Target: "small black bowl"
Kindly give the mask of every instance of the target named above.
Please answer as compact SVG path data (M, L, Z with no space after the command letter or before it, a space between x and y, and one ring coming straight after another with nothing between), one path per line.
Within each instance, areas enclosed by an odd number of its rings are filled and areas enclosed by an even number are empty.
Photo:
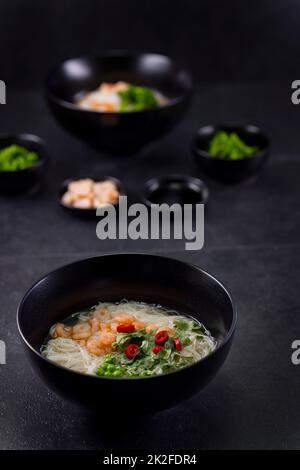
M170 258L147 254L131 253L121 253L96 257L70 264L48 274L30 288L19 305L17 316L18 327L29 361L39 376L51 388L65 397L86 405L94 411L107 408L113 410L118 402L130 403L134 396L134 407L138 413L148 412L173 406L202 389L216 374L225 360L232 342L236 325L237 315L229 294L219 281L198 267ZM169 307L203 322L218 342L216 349L205 358L189 366L173 372L156 376L141 378L114 378L85 375L62 367L48 360L39 351L52 325L63 320L71 314L84 308L92 306L99 300L116 302L123 299L134 300L160 304Z
M45 145L42 139L34 135L28 134L24 134L8 135L4 134L0 136L0 149L2 149L15 144L23 147L30 151L34 151L38 154L39 159L35 164L28 168L22 170L10 171L0 171L0 192L8 194L17 194L28 190L34 187L40 180L44 171L48 159L48 155L46 151Z
M59 203L63 209L72 215L82 218L92 219L96 217L96 209L85 209L74 207L67 205L63 204L62 197L68 188L68 184L74 181L89 178L96 182L111 181L115 184L119 192L120 196L126 195L125 189L121 182L117 179L113 177L109 176L101 176L97 177L88 175L88 176L84 175L86 176L70 178L63 182L59 191ZM118 203L113 205L118 209Z
M259 171L266 162L269 154L269 140L261 131L258 127L251 125L236 125L223 125L215 126L211 125L199 128L195 139L192 146L192 150L197 164L201 171L212 178L220 181L229 183L241 181L251 176ZM214 135L221 130L228 132L235 132L247 145L256 146L259 150L251 156L243 159L235 160L223 159L215 157L211 157L208 152L209 144Z
M135 152L141 147L157 139L171 130L183 115L187 107L193 86L191 77L187 70L180 67L170 58L162 55L154 54L136 54L128 52L106 53L99 57L83 57L70 59L63 62L50 73L46 81L46 87L48 102L51 110L58 121L66 130L100 150L110 153L122 154ZM136 112L110 113L80 109L76 104L76 100L85 92L93 91L103 82L116 82L120 80L125 81L136 85L147 86L160 92L170 100L167 104L150 109Z
M166 203L166 204L171 205L176 203L182 206L185 204L206 204L209 196L209 191L206 184L201 180L194 177L182 175L171 175L151 179L146 182L145 187L145 194L144 201L148 206Z

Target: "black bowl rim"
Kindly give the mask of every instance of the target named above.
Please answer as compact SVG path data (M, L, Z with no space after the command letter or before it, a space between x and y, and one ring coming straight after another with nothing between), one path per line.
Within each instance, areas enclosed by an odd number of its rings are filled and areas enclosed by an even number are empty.
M198 128L195 136L192 143L192 150L196 156L212 161L221 162L225 162L229 163L233 165L245 160L245 158L241 159L233 160L225 158L216 157L212 157L208 152L200 147L197 143L199 137L202 137L202 133L207 132L207 135L213 136L218 130L225 130L229 128L235 128L244 132L250 135L256 135L262 137L265 141L265 145L259 148L258 151L249 157L249 160L258 159L264 156L269 149L270 145L270 140L266 134L257 126L252 124L244 124L233 122L229 122L227 123L214 125L212 124L205 125Z
M149 207L155 207L159 205L152 202L149 198L149 193L151 194L154 189L150 187L156 184L156 188L161 186L165 180L176 180L188 183L188 182L192 182L200 188L201 188L201 192L204 198L202 204L206 205L210 195L209 189L206 183L200 178L188 175L180 174L172 174L168 175L163 175L151 178L146 181L144 185L144 192L145 196L143 198L143 202Z
M157 379L182 372L183 370L195 368L198 363L209 360L209 358L213 356L231 340L235 332L237 321L237 311L231 295L226 287L217 279L206 271L193 264L182 261L175 258L142 252L118 252L120 253L111 252L99 256L86 258L72 263L69 263L49 272L33 284L26 292L18 305L16 318L18 331L25 345L38 357L49 364L62 370L67 374L73 374L93 380L97 380L118 381L118 380L135 382L143 380ZM46 358L29 343L23 334L20 324L21 311L24 303L31 293L37 286L45 281L49 277L61 270L76 264L82 264L94 259L99 258L117 256L143 256L154 257L162 259L171 260L182 266L182 265L194 268L215 282L226 294L231 304L233 317L231 325L226 335L211 353L198 361L194 363L173 371L167 373L145 377L139 377L131 378L127 377L121 378L105 377L101 377L94 375L87 375L64 367Z
M96 216L96 208L90 209L85 209L69 206L62 203L61 198L66 190L67 185L71 182L79 180L88 178L92 179L96 182L99 182L107 180L113 181L118 187L120 196L124 196L128 194L124 185L120 180L115 177L111 176L102 176L98 175L94 176L88 175L81 176L71 177L63 181L60 186L58 202L61 207L74 215L87 215ZM112 204L108 204L107 206L103 206L102 209L111 205L118 208L119 202Z
M48 153L46 149L46 145L44 140L40 137L34 134L28 133L17 133L13 134L9 133L0 133L0 145L2 140L7 139L11 140L18 139L24 141L24 147L26 146L26 142L31 143L35 143L41 147L41 153L39 153L39 160L29 167L21 170L3 171L0 170L0 175L8 175L17 174L19 175L24 174L24 175L33 169L40 167L44 165L48 159Z
M171 108L181 102L185 96L189 96L194 88L194 82L191 74L188 69L176 62L172 57L157 53L145 52L146 53L126 50L111 51L107 51L99 55L91 55L71 57L60 62L50 70L46 77L46 90L47 94L54 102L67 109L78 112L84 113L88 115L122 116L131 115L142 114L158 112L163 109ZM152 56L161 57L173 63L178 69L186 73L190 82L190 87L186 92L175 98L169 99L167 103L162 105L158 105L152 108L135 111L113 112L96 111L80 108L75 104L58 97L51 91L49 85L50 77L58 71L62 66L68 62L78 60L98 60L103 58L116 57L125 57Z

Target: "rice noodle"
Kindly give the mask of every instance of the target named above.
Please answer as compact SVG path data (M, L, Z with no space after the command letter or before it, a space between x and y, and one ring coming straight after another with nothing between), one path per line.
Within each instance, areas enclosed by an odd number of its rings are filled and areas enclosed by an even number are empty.
M63 338L56 338L54 339L50 339L44 347L43 345L42 351L43 355L50 360L62 366L82 373L91 374L100 362L98 357L89 354L87 350L75 341L71 339Z

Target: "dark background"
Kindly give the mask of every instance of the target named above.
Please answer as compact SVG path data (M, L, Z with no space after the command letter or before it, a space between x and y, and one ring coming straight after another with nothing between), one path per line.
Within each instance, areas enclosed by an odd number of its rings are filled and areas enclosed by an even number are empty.
M300 108L291 104L291 82L300 77L298 59L300 2L296 0L257 1L143 0L0 0L0 79L7 81L8 103L0 107L0 132L31 132L44 138L50 157L50 163L41 188L20 197L0 197L0 338L7 344L7 365L0 367L0 449L122 449L125 456L127 449L250 449L300 449L300 368L291 363L291 343L300 337L300 243L300 143L299 134ZM233 295L239 314L236 336L228 359L215 379L200 393L173 409L117 427L59 397L46 388L31 369L23 351L15 320L18 303L30 285L51 270L76 260L113 251L144 251L174 257L200 266L223 281ZM264 171L254 178L238 185L222 185L209 180L210 198L205 213L205 241L203 249L197 252L186 252L182 241L99 241L95 234L95 223L73 218L58 206L58 190L63 179L82 174L102 174L120 177L134 200L140 200L145 179L173 172L200 176L189 149L198 125L232 120L259 125L269 136L272 144L270 158ZM64 132L51 116L40 88L45 73L51 65L66 57L120 47L169 54L187 64L199 81L187 116L172 133L133 157L125 157L119 160L97 152Z
M166 53L187 64L199 80L227 81L278 80L296 78L299 71L297 46L300 42L299 18L300 14L300 1L293 0L145 0L0 0L0 76L9 86L32 87L38 85L50 66L69 56L99 53L107 49L128 49L141 51Z

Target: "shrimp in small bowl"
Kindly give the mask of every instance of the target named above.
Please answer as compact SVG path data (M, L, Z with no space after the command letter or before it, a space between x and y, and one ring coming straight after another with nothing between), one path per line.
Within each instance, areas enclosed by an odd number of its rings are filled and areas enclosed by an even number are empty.
M118 210L120 196L126 195L126 190L121 181L114 177L110 176L98 176L94 177L87 175L80 177L69 178L62 183L59 192L59 204L65 211L74 216L87 219L96 218L97 212L97 208L103 208L112 205Z

